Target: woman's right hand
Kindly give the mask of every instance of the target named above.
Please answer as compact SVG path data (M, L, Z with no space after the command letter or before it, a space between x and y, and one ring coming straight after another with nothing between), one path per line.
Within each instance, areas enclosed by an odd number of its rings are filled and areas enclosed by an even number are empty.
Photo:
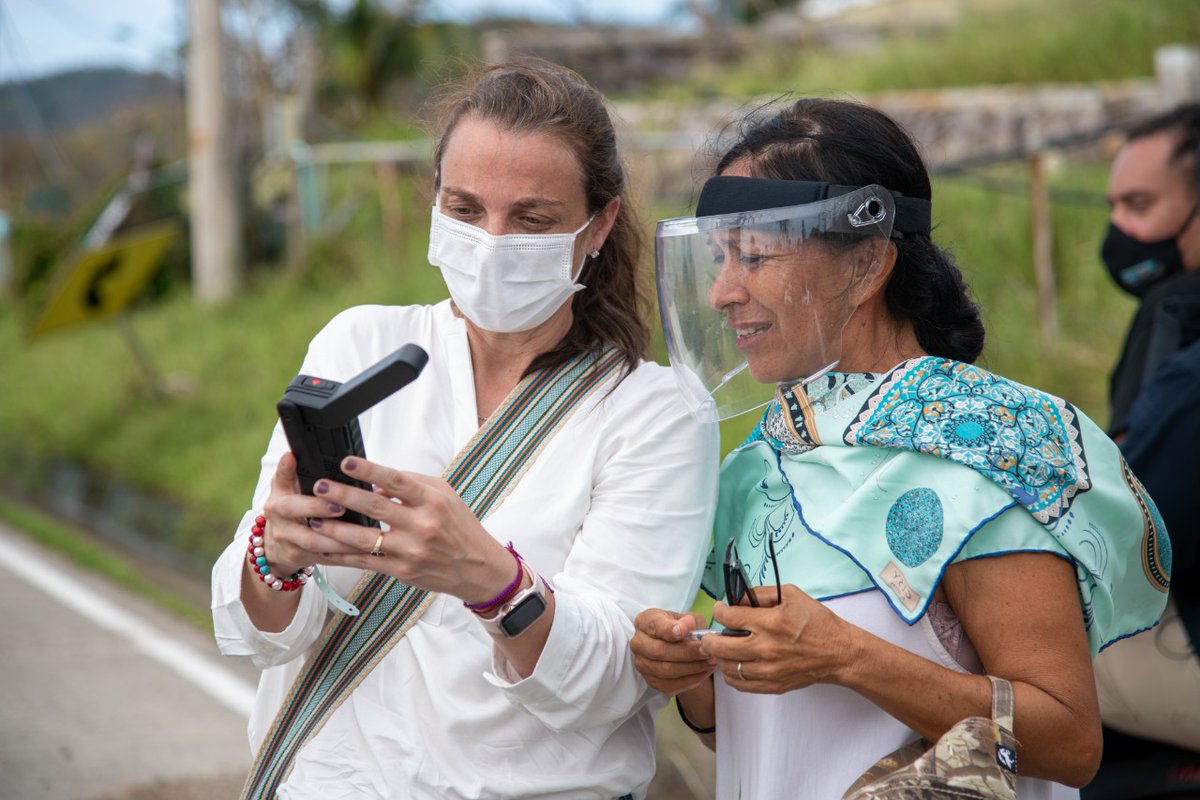
M696 687L709 678L716 668L717 660L702 653L700 640L689 638L689 632L705 627L705 619L694 611L684 614L660 609L647 609L638 614L635 620L635 632L630 644L634 657L634 664L650 686L672 696Z
M345 512L342 507L325 499L303 494L298 481L295 456L288 451L281 456L271 483L269 495L264 504L263 514L267 520L264 535L265 553L273 573L285 576L319 562L321 552L337 552L342 546L336 541L320 534L309 526L308 520L314 518L336 518Z

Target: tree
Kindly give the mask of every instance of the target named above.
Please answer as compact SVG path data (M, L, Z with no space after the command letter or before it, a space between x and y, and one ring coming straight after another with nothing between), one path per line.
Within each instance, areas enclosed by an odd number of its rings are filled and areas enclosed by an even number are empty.
M330 0L283 0L312 32L319 52L323 55L322 83L319 90L322 100L345 99L348 94L369 112L379 111L384 105L387 89L395 80L409 77L415 73L420 62L420 48L418 16L426 0L404 0L398 3L386 3L381 0L355 0L343 10L336 10Z

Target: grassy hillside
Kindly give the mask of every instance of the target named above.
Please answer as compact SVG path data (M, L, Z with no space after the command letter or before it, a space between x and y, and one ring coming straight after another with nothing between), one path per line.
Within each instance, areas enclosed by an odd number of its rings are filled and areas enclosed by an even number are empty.
M1117 80L1154 75L1153 51L1162 45L1200 41L1200 17L1194 0L1052 0L971 0L967 2L896 0L857 13L855 23L892 31L870 49L849 48L830 49L804 43L791 46L759 46L738 63L700 70L691 81L659 89L666 96L757 95L783 91L820 92L835 91L862 92L1013 83ZM947 27L921 26L911 16L932 8L951 13L953 20Z
M70 70L18 84L14 82L0 83L0 136L23 133L29 128L31 115L50 132L69 130L83 123L117 116L123 107L155 100L180 100L183 90L174 79L159 73L146 73L118 67Z

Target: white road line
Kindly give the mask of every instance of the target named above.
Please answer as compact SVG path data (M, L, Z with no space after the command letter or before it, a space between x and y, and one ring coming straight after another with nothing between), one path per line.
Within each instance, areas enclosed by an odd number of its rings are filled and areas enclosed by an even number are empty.
M162 664L193 683L223 705L248 719L254 703L255 688L240 676L204 655L148 626L121 608L84 586L66 581L58 572L0 537L0 563L7 567L18 577L101 627L123 636L139 651Z

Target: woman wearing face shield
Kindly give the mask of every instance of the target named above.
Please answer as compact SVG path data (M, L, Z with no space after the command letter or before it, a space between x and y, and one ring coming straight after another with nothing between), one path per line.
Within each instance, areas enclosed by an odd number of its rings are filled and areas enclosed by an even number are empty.
M715 499L717 431L680 413L671 371L645 361L647 338L636 277L639 243L612 125L601 97L573 73L545 62L529 61L483 68L448 96L434 156L435 180L429 258L446 280L451 299L432 306L350 308L332 320L311 342L300 373L344 382L405 343L419 344L430 356L419 378L360 416L366 458L346 458L340 469L376 488L371 492L331 480L317 481L312 496L300 493L294 460L278 427L271 438L251 508L213 573L216 637L224 654L248 656L264 670L249 729L256 758L243 796L313 798L642 798L654 773L653 718L664 701L636 673L628 646L634 613L649 605L686 609L695 593ZM382 528L359 526L338 518L348 509L382 521Z
M661 314L673 365L696 414L725 417L766 404L760 423L722 465L720 495L704 588L717 599L712 633L698 614L649 609L638 616L631 648L648 683L676 697L680 714L717 752L717 798L837 800L878 760L916 740L934 741L967 717L988 717L1005 702L991 675L1013 687L1015 740L997 748L990 767L1023 798L1073 798L1098 768L1101 736L1091 661L1100 648L1155 624L1165 602L1170 566L1170 544L1154 505L1104 434L1071 404L973 365L983 347L984 326L956 265L931 239L931 186L913 141L894 121L872 108L843 101L811 99L749 122L702 190L695 217L660 222L656 242Z

